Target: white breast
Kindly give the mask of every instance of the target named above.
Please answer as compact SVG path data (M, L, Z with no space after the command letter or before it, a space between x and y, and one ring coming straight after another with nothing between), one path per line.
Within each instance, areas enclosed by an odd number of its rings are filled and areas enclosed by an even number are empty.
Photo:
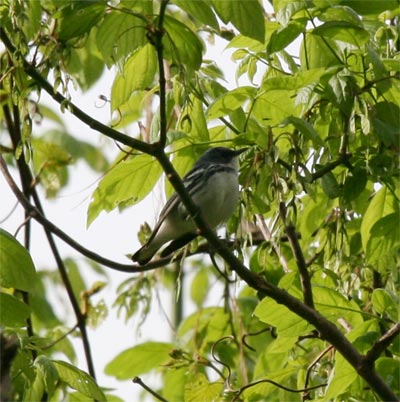
M206 188L199 194L195 197L194 202L198 205L202 205L202 215L209 225L213 228L217 227L218 225L227 221L235 210L239 198L238 179L237 174L230 172L221 172L209 178Z

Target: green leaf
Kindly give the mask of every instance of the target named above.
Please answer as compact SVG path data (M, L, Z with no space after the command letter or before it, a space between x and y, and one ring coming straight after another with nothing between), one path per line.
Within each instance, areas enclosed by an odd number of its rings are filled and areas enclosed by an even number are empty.
M54 360L53 364L57 371L60 379L62 381L72 388L88 397L92 398L99 401L106 401L105 396L102 391L91 376L85 372L70 364L64 361Z
M162 171L161 167L154 158L145 154L134 156L131 160L121 162L117 165L103 178L94 192L89 207L87 225L89 226L102 210L108 212L116 208L120 203L126 203L135 204L141 200L151 191L161 175Z
M372 301L372 305L374 309L377 313L382 315L387 314L393 321L397 321L399 316L399 302L398 297L390 294L387 290L383 289L374 289L371 300Z
M301 45L300 52L300 57L301 65L308 69L326 68L343 64L337 57L340 53L340 52L336 43L332 40L328 38L323 38L319 36L311 34L307 34Z
M200 21L206 25L208 25L218 31L219 31L219 25L217 19L210 6L208 1L202 0L174 0L174 4L181 8L183 10L189 15L195 19Z
M366 255L367 261L371 264L375 264L378 271L383 273L391 266L395 259L399 255L400 239L400 214L398 210L396 212L385 216L377 221L370 230L371 235L367 245Z
M341 188L338 183L333 173L332 172L328 172L322 176L321 183L322 188L325 193L329 198L333 199L339 197L341 194Z
M355 199L362 193L366 186L367 182L367 174L365 169L360 168L356 168L350 171L344 183L343 192L343 196L346 201L349 202Z
M180 128L185 132L190 133L191 141L196 142L206 142L210 140L202 101L196 97L191 97L189 101L183 110L181 115L180 124Z
M35 268L31 257L27 250L9 233L0 228L0 286L4 288L13 288L26 291L30 291L37 278Z
M34 365L38 371L40 371L48 396L51 397L55 391L59 377L58 372L51 359L43 355L39 355L34 361Z
M179 327L178 332L178 336L183 338L194 331L195 327L197 332L196 341L196 347L200 348L206 345L217 341L222 337L230 334L230 328L229 315L225 312L223 308L215 307L208 307L192 314L183 321Z
M400 390L400 366L398 360L393 358L385 357L381 357L376 360L375 364L376 370L382 378L385 383L394 390Z
M108 162L99 146L95 146L88 142L76 138L66 131L61 131L57 129L47 131L43 136L38 139L46 143L55 144L72 157L74 161L81 160L89 165L93 169L96 171L103 172L108 166Z
M375 195L372 199L365 213L362 221L361 228L362 243L364 251L367 251L368 242L373 234L371 230L377 221L395 211L395 201L392 193L388 190L386 186L383 186Z
M115 110L128 101L134 91L139 90L146 89L152 85L154 80L157 69L157 56L154 48L149 42L132 55L126 62L123 68L123 73L117 75L112 86L111 105L111 109Z
M32 141L34 149L34 154L33 159L35 170L40 178L40 182L44 187L46 191L46 195L49 199L55 197L61 188L67 184L69 176L66 167L73 162L71 155L64 149L57 144L45 141L41 138L37 138Z
M293 116L289 116L281 123L284 125L291 124L297 129L304 135L305 139L311 141L314 146L323 146L323 141L318 133L311 124L304 120L300 118Z
M166 32L163 37L164 53L165 58L172 62L176 63L179 65L183 64L194 70L198 70L201 66L202 60L203 47L202 43L194 32L181 22L171 17L166 15L164 21L164 28Z
M188 371L186 367L181 368L175 368L172 370L166 370L163 374L163 384L162 395L169 401L184 401L184 387L186 380L188 376Z
M345 21L355 25L362 26L362 21L357 13L351 8L347 6L338 5L334 5L324 10L318 15L318 19L324 22L331 21Z
M104 63L100 53L97 48L95 42L95 38L93 30L86 41L85 46L71 49L70 57L65 64L66 72L67 72L76 79L81 89L87 90L101 77L104 67Z
M193 301L199 309L201 307L208 293L209 287L208 269L199 269L196 274L191 284L191 297Z
M207 112L207 116L208 120L212 120L226 115L238 109L243 106L246 102L251 100L255 97L256 89L252 87L248 86L244 86L235 89L231 91L227 92L219 97L214 103L210 105Z
M58 36L60 40L65 41L82 35L90 31L91 28L100 20L104 13L107 3L103 2L95 4L91 4L87 2L74 2L69 6L65 7L62 11L58 26Z
M211 401L216 401L221 394L224 386L223 382L209 382L206 376L202 373L198 373L189 381L185 385L184 398L185 402Z
M254 311L255 316L259 318L263 322L277 328L278 336L283 337L288 337L299 336L311 331L314 328L302 318L292 312L286 307L269 298L263 298Z
M345 21L329 21L315 28L312 33L319 36L329 38L336 41L340 41L352 44L356 46L360 47L366 43L370 38L368 31L356 24Z
M9 327L22 327L26 325L26 319L29 318L31 311L30 307L24 303L19 300L15 297L5 293L1 292L0 295L0 322L2 326Z
M306 20L293 20L295 21L290 21L288 25L280 28L273 32L267 46L267 52L271 54L272 53L280 51L287 47L290 44L305 30Z
M232 23L238 30L242 34L246 36L257 40L262 43L264 42L265 33L264 12L258 0L212 0L212 5L218 15L225 24Z
M384 143L388 147L397 145L399 141L399 126L400 122L399 118L400 114L400 106L392 102L388 102L384 101L375 104L374 111L374 115L373 122L374 128L379 137Z
M331 400L343 393L344 393L357 378L358 377L357 373L353 367L346 361L342 355L336 353L335 365L332 378L329 382L324 398L327 400Z
M121 353L108 364L105 369L105 373L121 380L131 379L137 376L158 368L170 360L170 352L174 349L173 345L168 343L154 342L150 341L145 343L135 346L126 350Z
M119 11L112 11L106 15L97 32L96 40L97 46L103 57L108 67L110 67L116 62L126 57L138 48L146 44L145 30L146 26L146 21L131 14Z
M294 15L300 11L308 7L312 7L311 1L297 0L274 0L273 4L276 14L277 21L281 23L285 27L291 20Z
M343 318L354 327L358 325L362 324L363 320L362 316L362 312L357 304L354 300L349 300L336 290L321 286L317 286L313 283L313 293L316 309L326 318L333 322L337 322L338 319Z
M341 3L353 9L361 15L374 15L378 14L387 10L395 10L399 5L397 0L368 0L362 1L346 0L342 0Z
M83 278L81 273L82 271L78 266L77 262L71 258L65 258L64 262L70 282L75 296L78 301L81 297L81 293L86 290L86 286Z
M24 388L24 392L23 399L25 401L41 401L43 396L45 392L45 385L42 371L40 370L36 370L35 376L32 382L27 383L26 385L28 385Z

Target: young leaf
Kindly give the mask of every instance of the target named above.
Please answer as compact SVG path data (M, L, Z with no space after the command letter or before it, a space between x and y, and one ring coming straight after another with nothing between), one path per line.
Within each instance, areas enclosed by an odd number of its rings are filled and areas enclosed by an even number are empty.
M318 133L311 124L304 120L300 118L294 116L290 116L281 123L284 125L288 124L292 124L297 129L304 135L305 139L311 141L314 147L321 146L323 145L323 141Z
M21 327L26 325L26 320L29 316L31 311L30 307L13 296L2 292L0 294L0 324L5 327Z
M267 46L267 51L271 54L275 52L283 50L285 48L295 40L305 28L306 22L305 20L293 20L295 21L290 21L288 25L277 30L273 32Z
M39 355L35 360L34 365L37 369L37 371L40 371L42 376L46 391L49 397L53 396L59 377L58 372L52 361L47 357L43 355Z
M209 382L206 376L202 373L198 373L190 381L185 384L184 398L185 402L196 402L201 400L206 401L216 401L221 394L224 386L223 382Z
M60 379L70 387L78 391L86 396L94 399L98 401L106 401L105 395L90 375L74 366L64 361L54 360L53 364L57 371Z
M230 113L234 111L243 106L245 102L253 99L256 93L256 89L252 87L248 86L243 86L228 92L219 97L208 109L207 114L208 120L212 120L221 117Z
M173 350L174 346L168 343L154 342L149 341L126 350L121 353L108 364L105 369L106 374L113 376L121 380L131 379L139 375L146 373L151 370L155 369L168 362L170 358L169 354Z
M117 165L103 178L94 192L92 198L88 211L87 225L89 226L102 210L108 212L116 208L121 203L129 203L134 204L140 201L150 192L162 173L162 169L155 159L150 156L144 154L139 155L128 161L122 161Z
M13 288L26 291L30 291L37 278L35 268L31 257L27 250L10 234L4 230L0 228L0 286L4 288Z
M217 19L210 6L208 1L202 0L174 0L174 3L192 17L202 22L202 23L211 27L218 31L219 31L219 25Z
M278 335L282 337L290 337L303 335L313 329L313 327L297 315L293 313L284 306L269 298L264 298L258 305L255 310L254 313L261 321L277 328Z
M374 289L371 300L372 301L372 305L374 309L377 313L382 315L386 314L394 321L398 320L399 314L399 302L398 298L390 294L387 290L383 289Z
M109 68L116 62L126 57L140 47L146 44L146 40L145 33L146 23L144 20L133 15L119 11L113 11L105 16L105 17L98 29L96 39L97 46L103 57L103 58Z
M164 28L166 32L163 38L164 51L166 59L179 65L184 64L194 70L199 70L202 60L203 47L202 43L196 35L186 25L171 17L165 15L164 24Z
M363 28L356 24L345 21L329 21L317 27L313 30L313 34L332 39L336 41L340 41L352 44L356 46L360 47L366 43L370 38L369 33Z
M61 18L59 19L58 32L58 36L60 40L65 41L82 35L90 31L90 30L102 17L107 4L104 2L99 2L96 4L92 4L85 2L73 2L71 5L64 8L61 13Z
M264 12L258 0L212 0L213 7L221 19L225 24L232 23L242 35L255 39L262 43L264 42L265 33Z
M111 109L115 110L119 107L127 102L134 91L145 89L151 86L154 80L157 68L157 60L155 51L153 46L148 43L132 55L127 61L124 66L122 74L118 74L113 83L111 99Z
M395 207L395 202L394 198L391 193L384 185L375 195L372 199L364 215L361 226L361 231L362 243L364 251L368 250L367 249L367 245L373 233L371 230L374 224L381 218L386 216L393 212Z

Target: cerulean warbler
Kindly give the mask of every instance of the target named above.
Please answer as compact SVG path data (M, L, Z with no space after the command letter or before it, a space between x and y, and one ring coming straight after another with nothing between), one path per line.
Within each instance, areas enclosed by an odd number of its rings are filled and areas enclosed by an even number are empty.
M183 183L192 199L199 209L203 218L211 228L215 228L229 219L236 207L239 196L238 171L239 166L238 156L247 149L232 150L224 147L216 147L208 150L198 159L189 173L184 176ZM157 223L148 241L132 256L132 260L142 265L146 264L165 243L172 242L162 251L161 256L166 256L188 243L198 235L196 226L181 202L179 197L175 192L165 205L161 212Z

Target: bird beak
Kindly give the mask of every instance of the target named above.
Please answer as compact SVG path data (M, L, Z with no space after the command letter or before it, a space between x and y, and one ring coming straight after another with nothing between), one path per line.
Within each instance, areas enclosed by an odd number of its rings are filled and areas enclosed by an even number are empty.
M250 148L247 147L246 148L242 148L238 150L236 150L234 151L236 156L238 156Z

